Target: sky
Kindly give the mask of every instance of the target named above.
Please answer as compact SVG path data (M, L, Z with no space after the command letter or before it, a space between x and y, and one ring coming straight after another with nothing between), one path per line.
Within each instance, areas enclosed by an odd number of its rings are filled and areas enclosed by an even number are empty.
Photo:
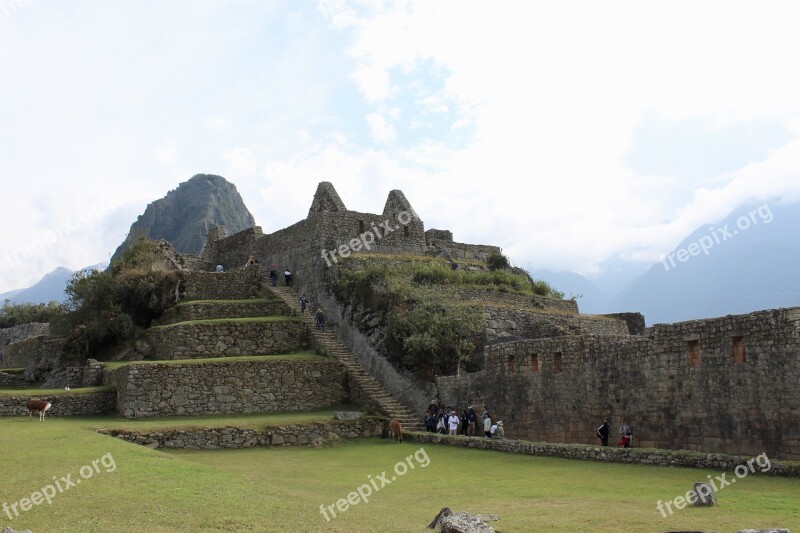
M76 269L108 260L144 207L199 172L219 174L235 184L262 230L269 233L305 218L318 182L331 181L349 209L380 214L390 189L402 189L428 228L451 229L456 241L499 245L515 264L530 269L567 269L589 276L599 275L611 260L646 265L658 262L699 225L716 222L745 205L800 203L800 70L796 68L800 6L794 2L598 2L358 1L0 0L0 292L29 286L58 265Z

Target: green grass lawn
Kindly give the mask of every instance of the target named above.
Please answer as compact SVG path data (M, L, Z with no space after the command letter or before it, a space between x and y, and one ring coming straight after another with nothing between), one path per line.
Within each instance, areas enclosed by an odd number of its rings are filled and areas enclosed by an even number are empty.
M684 509L665 519L656 511L657 500L670 500L718 471L612 464L526 456L441 446L371 440L318 449L304 447L203 452L195 451L161 452L91 432L104 418L49 419L42 423L21 418L0 419L0 446L4 476L0 489L0 503L12 504L64 476L82 482L11 520L0 510L0 525L39 532L146 531L158 532L247 531L422 532L441 507L498 514L502 520L495 525L500 531L653 532L682 529L731 532L747 527L786 527L796 531L800 528L800 480L750 476L718 492L719 507L707 509ZM327 523L319 507L333 505L384 472L391 483L372 493L369 503L358 503ZM410 456L415 468L398 477L392 468ZM80 469L101 459L92 476L81 480Z
M77 388L67 391L62 388L58 389L24 388L8 388L0 389L0 396L34 396L38 397L76 395L105 391L110 391L115 389L112 387L106 387L99 386L95 387L89 387Z
M244 305L261 304L279 304L284 302L282 300L273 298L268 299L266 298L250 298L252 299L234 300L189 300L183 301L175 305L175 307L179 307L198 304L240 304Z
M126 419L116 414L112 415L84 418L85 425L92 428L115 429L142 431L154 431L179 428L184 429L199 427L216 427L233 426L251 428L258 428L268 425L295 424L308 424L333 420L337 411L358 411L359 407L351 405L338 405L322 410L303 412L285 412L270 414L252 414L204 416L197 417L193 416L156 418Z
M114 370L122 366L133 364L201 364L220 362L255 361L262 361L266 362L271 361L286 360L307 361L326 360L330 359L329 357L321 356L310 350L304 350L291 354L238 356L209 358L179 359L159 360L123 361L103 362L104 366L109 370Z
M280 322L297 322L301 320L296 317L280 315L274 315L276 316L236 318L227 318L209 319L195 320L157 326L150 328L154 330L172 328L177 326L219 324L223 324L228 323L232 324L253 323Z

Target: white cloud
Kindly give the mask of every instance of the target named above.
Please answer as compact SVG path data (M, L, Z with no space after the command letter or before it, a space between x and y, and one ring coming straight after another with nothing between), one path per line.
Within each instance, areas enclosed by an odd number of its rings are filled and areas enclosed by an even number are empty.
M695 228L757 198L797 197L800 178L800 74L793 67L800 37L795 28L800 6L787 2L752 4L724 2L614 3L509 2L495 5L463 0L323 1L312 11L305 6L245 1L236 5L200 0L121 10L115 4L32 2L13 17L0 17L0 109L8 135L0 147L0 166L5 198L0 224L23 226L3 236L4 249L19 249L67 216L70 209L108 197L118 217L132 215L128 223L113 222L116 232L130 224L143 207L197 172L219 173L234 181L265 231L277 230L305 217L318 181L332 181L349 208L380 212L389 189L402 188L428 226L452 229L458 241L501 244L517 263L592 272L608 257L624 256L652 262ZM626 164L634 136L645 115L678 125L702 118L714 128L768 121L785 126L791 138L725 174L684 177L661 169L637 171ZM74 268L105 259L115 239L92 227L45 258L3 272L0 291L15 288L63 263Z
M397 135L394 126L386 119L384 115L376 113L372 113L364 117L369 126L371 135L374 140L380 143L391 143L396 140Z

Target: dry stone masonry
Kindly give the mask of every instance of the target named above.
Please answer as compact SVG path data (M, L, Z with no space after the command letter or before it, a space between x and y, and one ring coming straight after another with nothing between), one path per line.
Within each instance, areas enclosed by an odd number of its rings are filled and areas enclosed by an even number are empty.
M266 357L264 361L205 362L178 364L129 364L116 369L110 379L117 391L117 411L128 418L181 415L195 416L228 413L256 413L315 410L346 402L348 398L347 382L343 366L336 360L270 360Z
M148 339L150 347L150 357L156 359L209 358L248 355L261 355L289 353L308 347L308 338L305 327L298 319L287 317L278 317L270 320L243 321L235 319L213 323L182 323L152 328L148 332Z
M0 396L0 417L27 416L26 404L28 400L36 398L49 400L53 405L47 412L45 417L82 416L94 415L114 411L116 402L116 393L112 390L74 394L60 394L45 396L40 396L34 388L30 390L22 391L16 396Z
M594 429L606 415L611 421L613 436L625 417L632 425L635 446L755 455L764 452L783 459L800 460L800 395L796 385L800 377L799 341L800 307L651 327L644 335L577 335L527 340L489 346L485 352L485 369L476 374L439 378L438 383L443 402L450 404L488 404L490 413L503 420L507 435L537 441L595 443Z
M97 432L138 444L155 448L200 449L237 449L254 447L291 446L312 446L316 447L337 442L344 439L372 438L381 436L384 421L379 419L361 419L353 421L332 421L328 423L269 425L256 429L229 426L221 427L171 429L161 431L143 431L102 429Z

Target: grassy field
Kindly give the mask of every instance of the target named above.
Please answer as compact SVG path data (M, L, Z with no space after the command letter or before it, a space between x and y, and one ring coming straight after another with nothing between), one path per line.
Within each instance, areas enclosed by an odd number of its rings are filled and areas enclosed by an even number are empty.
M800 526L800 480L750 476L718 492L719 507L708 509L684 509L665 519L656 509L657 500L671 500L716 471L631 465L620 465L512 455L493 452L410 443L398 444L380 440L359 441L321 449L303 448L160 452L94 433L90 428L109 425L109 417L30 422L21 418L0 419L3 480L0 484L0 504L11 505L54 482L66 476L79 483L12 519L0 510L0 525L40 532L71 531L157 532L250 531L422 532L441 507L500 515L499 531L653 532L685 529L728 532L747 527L787 527L797 531ZM385 473L390 483L342 513L335 508L337 501ZM319 506L333 506L338 517L325 521ZM394 469L398 462L415 465L401 476Z
M209 358L181 359L157 360L121 361L103 362L104 366L109 370L114 370L120 367L132 364L163 364L172 365L195 364L203 364L219 362L223 362L228 363L232 362L253 361L261 361L266 362L273 361L307 361L328 360L329 358L318 355L314 352L309 350L305 350L289 354L237 356Z

